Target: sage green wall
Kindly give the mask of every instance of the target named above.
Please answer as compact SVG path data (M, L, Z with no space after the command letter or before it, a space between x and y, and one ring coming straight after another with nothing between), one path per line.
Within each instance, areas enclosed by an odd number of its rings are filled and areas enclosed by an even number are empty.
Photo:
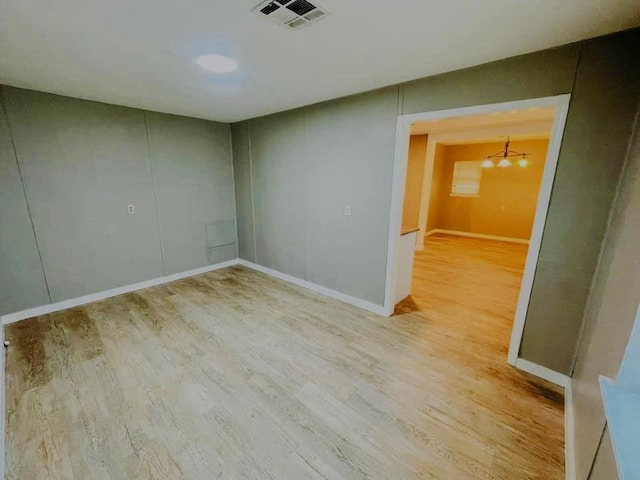
M239 140L250 144L254 189L245 177L236 187L251 191L256 205L256 262L381 305L384 300L384 282L396 121L396 112L402 114L573 93L566 128L523 339L521 357L565 374L571 372L576 344L589 289L622 161L624 147L629 139L639 83L637 60L640 30L635 30L402 84L396 92L391 88L248 121L250 140ZM360 224L344 217L342 203L347 204L350 195L368 197L368 209L384 209L376 214L359 216ZM345 159L358 170L358 175L349 174L350 186L343 191L341 181ZM340 150L347 153L344 157L336 156L334 137L326 134L339 126L343 129ZM347 246L365 230L369 236L358 247L357 255ZM327 267L314 279L310 269L324 263ZM363 108L367 102L385 104L379 111ZM366 115L356 116L344 112L356 105ZM367 138L361 138L362 121L371 130ZM323 163L323 172L305 171ZM233 129L234 135L248 135L245 130ZM301 189L301 178L309 181ZM356 208L353 215L362 215Z
M640 95L640 29L590 41L583 43L556 173L550 205L524 331L521 354L524 358L560 372L570 373L585 306L607 224L609 213L632 131L634 118Z
M377 304L384 303L386 267L386 255L390 214L391 182L393 163L389 161L395 149L395 129L397 114L397 88L392 87L367 94L313 106L305 109L306 152L304 166L306 219L305 224L305 271L307 280ZM351 205L351 216L344 216L344 205Z
M238 229L238 256L251 262L255 262L255 242L252 185L252 177L250 155L250 150L248 126L248 122L232 124L233 142L232 141L233 152L234 175L236 188L236 210Z
M162 255L165 275L184 271L219 262L237 258L236 244L208 248L205 233L205 225L218 222L235 221L233 170L231 159L231 138L229 125L190 118L151 112L144 112L147 123L153 177L156 193Z
M640 298L640 257L638 250L640 235L640 122L636 121L635 132L611 217L611 223L604 242L600 261L595 274L592 291L585 313L583 330L579 344L575 368L572 379L574 423L574 440L576 455L576 480L586 480L592 467L592 461L605 427L606 421L598 380L599 375L616 378L634 324ZM610 478L616 478L613 470Z
M3 232L0 255L0 271L10 273L8 298L0 304L0 312L4 313L67 299L206 265L213 262L235 258L235 246L208 259L205 238L205 224L219 220L235 220L235 213L229 125L181 117L147 113L139 110L2 86L3 97L17 157L6 146L6 129L0 130L1 164L9 173L1 179L11 187L2 190L3 201L0 205ZM43 269L50 297L43 292ZM127 214L127 204L135 204L135 214ZM29 210L39 249L35 248ZM23 178L23 185L16 174L18 164Z
M618 470L611 440L608 428L605 428L600 444L593 462L593 467L588 477L588 480L614 480L618 478Z
M384 295L392 168L397 110L397 86L361 95L248 121L233 127L234 145L250 145L250 154L234 155L237 185L236 191L253 197L255 212L255 258L241 248L241 257L259 264L374 303L383 304ZM251 209L252 201L238 202L239 231L250 230ZM251 245L254 240L247 235L241 236L240 245ZM351 216L344 216L345 205L351 205Z
M0 108L0 314L47 303L49 299L44 276L30 219L25 196L6 118L3 108ZM0 90L0 102L2 101Z

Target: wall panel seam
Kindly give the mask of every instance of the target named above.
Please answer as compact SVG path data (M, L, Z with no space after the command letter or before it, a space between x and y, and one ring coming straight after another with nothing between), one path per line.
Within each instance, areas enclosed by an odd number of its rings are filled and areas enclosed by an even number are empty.
M596 458L598 456L598 452L599 452L602 445L607 428L607 424L605 423L595 452L591 461L590 467L587 476L585 480L590 480L594 469Z
M259 264L257 253L256 219L255 212L255 190L253 168L253 161L252 146L250 128L250 120L247 123L247 136L249 155L249 171L250 175L251 197L251 202L252 222L254 254L254 260L256 264Z
M234 218L236 229L236 257L239 257L239 241L240 235L239 228L238 215L238 211L236 193L236 181L234 161L233 137L232 134L232 124L228 124L229 140L229 147L231 168L231 172L233 195Z
M160 220L156 180L154 173L152 156L151 151L150 136L147 118L147 111L142 110L145 128L147 153L153 190L155 213L159 244L161 261L162 275L167 275L165 263L164 248Z
M18 152L13 135L13 131L7 108L6 108L4 96L4 87L0 92L0 101L3 113L6 119L8 132L21 184L22 191L25 199L25 203L27 210L36 248L48 297L51 304L52 298L41 252L38 238L35 227L24 180L22 169L19 160Z

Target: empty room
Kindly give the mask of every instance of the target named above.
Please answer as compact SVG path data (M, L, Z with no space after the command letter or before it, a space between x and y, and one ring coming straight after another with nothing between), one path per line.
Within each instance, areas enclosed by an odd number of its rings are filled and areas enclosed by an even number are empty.
M2 323L0 477L8 479L359 479L634 480L640 478L640 323L637 319L640 300L640 4L624 0L395 2L318 0L202 0L121 2L5 0L0 13L0 319Z

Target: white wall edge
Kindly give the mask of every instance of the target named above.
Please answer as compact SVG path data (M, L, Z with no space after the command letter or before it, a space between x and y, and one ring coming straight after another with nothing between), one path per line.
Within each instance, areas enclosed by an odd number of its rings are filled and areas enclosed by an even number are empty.
M575 459L574 426L573 394L571 377L565 389L564 395L565 401L565 407L564 411L565 417L565 480L576 480Z
M79 306L123 294L171 282L185 278L232 266L238 264L238 259L235 259L190 270L156 278L95 293L62 301L7 314L0 317L1 323L4 325L36 316L43 315Z
M288 282L331 298L336 299L379 315L388 316L385 307L331 289L266 267L245 260L239 259L238 264Z
M567 389L571 385L571 380L569 376L555 371L529 361L522 358L518 358L515 363L515 367L518 369L531 374Z
M529 240L518 238L512 237L508 237L477 233L460 231L441 229L435 229L428 232L426 236L431 235L435 233L440 233L459 236L484 239L501 241L520 244L529 244Z

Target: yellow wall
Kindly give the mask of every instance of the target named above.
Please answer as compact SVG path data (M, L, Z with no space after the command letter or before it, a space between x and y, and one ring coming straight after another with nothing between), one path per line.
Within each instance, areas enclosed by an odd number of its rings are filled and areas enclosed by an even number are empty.
M479 197L459 197L450 195L454 161L480 160L503 149L504 143L441 146L436 153L432 186L432 201L436 196L436 203L431 202L427 226L427 232L434 228L525 239L530 238L544 166L548 144L548 140L531 140L511 143L510 150L523 151L533 154L528 157L529 165L525 168L517 167L483 169Z
M431 189L429 203L429 208L426 225L426 232L429 232L434 229L438 228L439 218L439 214L441 203L440 199L443 194L442 190L451 187L443 186L443 182L439 180L442 176L446 159L446 147L441 144L436 144L433 168Z
M412 135L410 138L409 153L403 211L402 225L405 227L417 227L419 224L419 217L421 201L425 162L427 141L427 135Z

